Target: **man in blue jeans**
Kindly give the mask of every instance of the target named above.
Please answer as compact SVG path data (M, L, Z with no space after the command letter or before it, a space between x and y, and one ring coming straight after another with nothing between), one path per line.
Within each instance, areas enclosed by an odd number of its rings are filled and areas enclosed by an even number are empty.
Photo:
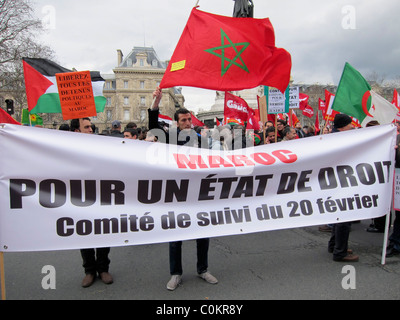
M175 114L174 119L177 123L177 141L171 141L169 134L165 132L165 137L159 137L159 140L168 143L187 146L198 147L198 138L196 132L192 128L192 122L191 113L185 109L178 109ZM167 289L172 291L176 289L182 281L182 275L183 271L182 266L182 241L178 241L169 243L169 254L171 279L167 284ZM205 239L197 239L197 270L199 277L212 284L218 283L217 279L207 271L208 267L208 260L209 238ZM149 116L149 130L156 129L163 130L158 123L159 109L158 107L162 97L162 92L158 87L153 94L155 99L152 107L148 110Z

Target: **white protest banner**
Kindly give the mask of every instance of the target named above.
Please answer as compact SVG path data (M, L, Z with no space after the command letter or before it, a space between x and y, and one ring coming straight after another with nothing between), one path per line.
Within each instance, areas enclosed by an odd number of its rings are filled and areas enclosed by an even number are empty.
M0 251L8 252L54 250L135 245L241 234L374 218L390 211L392 197L396 129L391 124L231 151L216 151L102 136L4 124L0 129Z

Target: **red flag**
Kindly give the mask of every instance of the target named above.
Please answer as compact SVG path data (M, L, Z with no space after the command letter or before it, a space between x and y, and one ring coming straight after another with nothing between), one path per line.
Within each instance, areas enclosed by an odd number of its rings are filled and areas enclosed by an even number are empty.
M206 125L202 122L192 114L191 113L192 119L192 125L195 126L204 126Z
M311 118L313 117L314 113L314 111L312 107L308 105L307 104L307 108L306 106L303 111L303 115L308 117Z
M318 110L320 110L324 112L326 106L325 101L319 98L319 105Z
M256 116L255 117L255 113L249 113L248 116L246 128L248 130L252 130L259 131L261 129L260 126L259 122Z
M299 123L299 120L297 116L293 110L292 113L292 117L291 121L292 120L291 122L293 127L295 127L297 123L298 121Z
M22 124L18 122L14 119L5 111L1 108L0 109L0 123L4 123L13 124L21 125Z
M325 121L333 121L336 114L339 114L340 112L333 110L332 107L335 96L335 95L331 93L327 90L325 90L325 110L323 114L324 116Z
M247 102L243 99L228 92L225 92L225 96L224 113L225 120L227 123L229 118L231 122L233 118L239 123L243 123L247 121L250 115L254 115L254 110L248 106Z
M300 110L304 110L304 108L306 108L308 104L309 96L305 94L301 93L299 93L299 99L300 103L299 106Z
M274 30L268 18L262 19L225 17L204 12L194 8L178 43L159 88L167 88L177 86L188 86L223 91L233 91L252 88L262 85L276 87L283 93L289 84L291 68L291 56L286 50L275 47L275 39Z
M315 135L317 135L318 134L320 130L319 119L319 111L317 108L317 113L315 123Z
M400 108L400 96L396 89L394 89L393 96L392 104L394 104L399 110Z
M159 122L164 122L170 125L171 125L173 121L172 122L172 118L169 117L164 115L159 114L158 121Z

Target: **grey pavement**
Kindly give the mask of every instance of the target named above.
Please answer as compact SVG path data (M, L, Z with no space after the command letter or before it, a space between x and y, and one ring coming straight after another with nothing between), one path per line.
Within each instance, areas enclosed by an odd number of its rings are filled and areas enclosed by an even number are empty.
M112 248L110 256L111 260L110 271L114 278L114 283L108 286L97 280L90 288L82 288L80 284L84 276L79 250L23 253L4 253L7 300L196 300L202 301L225 300L271 300L280 299L291 300L315 299L332 300L373 299L396 300L400 299L400 256L388 258L385 266L381 266L381 253L384 235L365 232L371 220L366 220L352 226L349 243L349 247L360 256L360 262L350 264L355 267L355 289L344 289L341 282L348 273L342 273L345 263L332 261L332 255L327 252L327 245L330 234L318 231L318 226L216 238L211 239L209 255L209 271L219 279L218 285L210 285L196 275L196 241L186 241L183 245L183 262L184 272L182 285L172 292L165 289L169 278L168 243L160 244ZM42 268L47 265L54 266L56 273L56 289L42 289L42 279L47 275L42 272Z

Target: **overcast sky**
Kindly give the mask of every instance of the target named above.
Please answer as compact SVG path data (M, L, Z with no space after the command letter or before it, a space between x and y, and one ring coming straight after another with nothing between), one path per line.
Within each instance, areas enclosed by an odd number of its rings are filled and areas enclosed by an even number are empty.
M277 47L285 48L292 56L292 77L296 83L305 83L338 84L345 62L348 62L366 77L374 73L389 79L400 79L400 0L301 0L253 0L255 14L255 18L270 18L275 31ZM117 49L121 49L125 56L136 46L152 46L161 60L169 60L174 50L196 0L110 0L34 0L37 15L45 24L47 30L40 40L54 50L58 61L62 66L79 70L97 70L103 73L111 73L117 64ZM215 91L195 89L185 87L183 91L186 107L193 110L207 109L214 103ZM199 0L200 10L232 17L234 0Z

